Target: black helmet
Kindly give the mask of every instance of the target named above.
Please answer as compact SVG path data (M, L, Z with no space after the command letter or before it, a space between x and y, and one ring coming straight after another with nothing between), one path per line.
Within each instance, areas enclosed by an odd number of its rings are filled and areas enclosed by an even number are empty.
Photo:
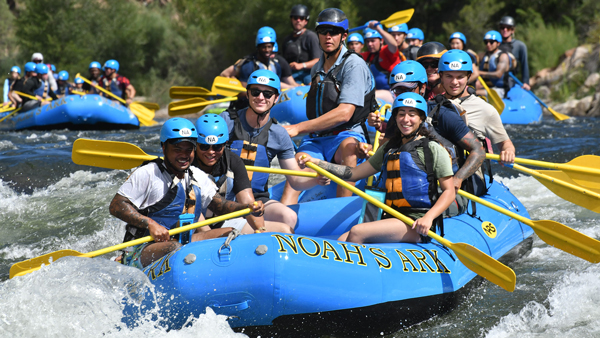
M505 16L503 17L502 17L499 23L499 25L504 25L514 27L515 25L515 20L510 16Z
M299 4L293 6L290 15L290 17L295 16L302 17L306 17L306 20L309 20L310 16L310 15L309 11L307 7L301 4Z
M439 59L447 50L445 46L441 43L437 42L427 42L420 47L417 53L417 60L425 58L435 58Z
M333 26L342 28L344 31L348 31L349 25L348 20L344 12L339 9L335 8L328 8L320 12L317 18L316 26L323 25Z

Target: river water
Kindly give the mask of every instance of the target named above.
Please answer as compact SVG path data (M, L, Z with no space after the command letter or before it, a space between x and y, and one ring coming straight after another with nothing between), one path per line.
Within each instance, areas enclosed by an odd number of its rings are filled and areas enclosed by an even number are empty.
M79 138L125 141L136 144L149 154L159 154L160 148L158 136L160 125L135 131L76 131L60 130L48 132L32 131L0 133L0 337L142 337L245 337L229 329L225 316L217 316L210 310L181 331L168 331L150 317L133 329L124 327L121 320L128 285L150 286L148 279L141 271L116 264L110 261L116 254L108 254L96 259L67 257L34 273L12 279L8 279L10 266L17 262L58 250L71 249L84 253L121 243L125 224L109 215L108 204L130 171L100 169L73 164L71 160L72 143ZM535 236L532 251L511 265L517 276L516 292L509 293L487 282L474 290L465 302L452 312L384 337L581 337L600 337L600 267L550 247ZM541 125L506 126L520 157L556 162L565 162L584 154L600 155L600 119L573 119L559 123L546 117ZM496 166L495 178L505 183L527 208L533 219L555 220L595 238L600 238L600 219L599 215L557 197L533 178Z

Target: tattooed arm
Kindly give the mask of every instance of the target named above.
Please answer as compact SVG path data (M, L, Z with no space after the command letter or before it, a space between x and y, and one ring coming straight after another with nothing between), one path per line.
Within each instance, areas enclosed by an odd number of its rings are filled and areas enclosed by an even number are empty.
M334 175L344 180L349 181L357 181L375 174L377 170L373 168L368 161L364 162L357 167L351 167L343 165L334 164L321 160L312 158L308 155L304 155L304 156L298 159L298 163L301 168L304 168L307 162L311 162L324 169Z
M502 53L498 59L498 63L495 72L479 71L479 74L482 78L487 79L493 79L491 80L501 79L504 75L505 73L509 71L509 58L507 54L506 53Z
M148 229L152 237L158 242L169 240L169 234L167 229L150 218L139 213L136 208L130 200L123 196L116 194L109 207L110 214L138 228L144 229Z
M481 166L485 158L485 152L481 143L470 130L459 142L460 147L469 152L469 154L464 164L454 176L454 185L456 190L460 189L463 180L474 174Z
M230 213L241 210L247 208L251 208L253 211L252 215L257 216L262 216L263 209L262 206L257 203L242 204L235 202L227 200L217 193L216 193L207 208L217 215L222 215Z

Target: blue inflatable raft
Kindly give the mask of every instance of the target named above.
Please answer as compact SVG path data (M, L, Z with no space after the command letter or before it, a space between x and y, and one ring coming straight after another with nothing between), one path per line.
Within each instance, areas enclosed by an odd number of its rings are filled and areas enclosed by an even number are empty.
M501 119L504 124L525 124L540 123L542 118L542 108L532 95L527 92L519 86L513 86L507 94L507 97L503 99L505 107L501 115Z
M17 113L3 120L0 124L0 130L11 131L28 129L35 130L67 129L78 130L99 130L122 129L135 129L139 128L138 118L126 107L115 101L110 100L97 95L70 95L52 102L45 106L22 113ZM0 114L0 119L11 113L10 112Z
M414 244L410 243L358 244L337 241L337 237L357 223L363 201L356 196L303 203L293 206L299 215L295 235L265 233L239 236L226 245L223 238L190 243L143 269L161 296L132 292L133 298L139 301L136 305L126 307L124 319L129 326L135 326L141 315L153 314L166 326L174 330L185 326L191 317L197 317L210 307L218 314L228 315L230 326L251 335L309 336L313 335L366 336L392 332L449 311L456 307L472 288L480 284L483 279L463 265L452 251L436 242ZM533 230L528 226L479 204L475 215L465 214L444 220L445 238L455 243L465 242L504 262L512 261L531 248ZM500 183L494 182L484 199L528 218L525 207Z

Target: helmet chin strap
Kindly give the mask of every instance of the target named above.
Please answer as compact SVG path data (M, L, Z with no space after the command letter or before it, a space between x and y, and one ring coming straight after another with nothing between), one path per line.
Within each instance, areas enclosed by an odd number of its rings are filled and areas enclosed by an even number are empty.
M422 127L424 122L421 122L419 126L413 133L406 135L402 135L402 139L407 139L410 141L414 140L418 134Z
M270 111L270 110L272 107L266 111L262 113L259 113L254 110L250 104L249 107L257 116L257 125L260 126L260 119L264 117L271 112Z

